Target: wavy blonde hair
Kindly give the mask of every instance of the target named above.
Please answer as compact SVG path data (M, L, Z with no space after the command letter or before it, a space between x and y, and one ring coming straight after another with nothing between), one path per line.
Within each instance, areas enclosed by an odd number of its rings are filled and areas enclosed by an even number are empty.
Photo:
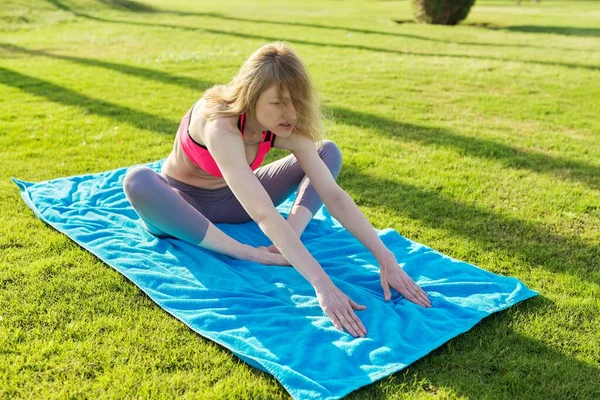
M222 116L236 116L246 112L256 116L256 106L259 95L275 84L280 98L285 89L289 91L292 103L298 116L295 125L295 133L309 137L315 143L323 141L325 132L320 104L308 72L305 66L291 46L285 42L276 41L263 46L256 51L246 60L237 74L229 84L215 85L207 90L202 97L205 101L204 115L209 121Z

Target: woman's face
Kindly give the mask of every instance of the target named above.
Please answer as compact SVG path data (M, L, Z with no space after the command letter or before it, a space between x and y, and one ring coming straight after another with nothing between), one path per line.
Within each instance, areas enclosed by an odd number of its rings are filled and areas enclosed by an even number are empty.
M286 88L281 99L278 95L276 87L273 85L262 93L257 100L256 113L256 119L259 124L276 135L283 137L288 137L292 134L297 115L291 100L289 92Z

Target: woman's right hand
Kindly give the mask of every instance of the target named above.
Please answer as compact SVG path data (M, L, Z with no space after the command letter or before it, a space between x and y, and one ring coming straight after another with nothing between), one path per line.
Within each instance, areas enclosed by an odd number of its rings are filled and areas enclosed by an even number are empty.
M358 317L353 310L363 310L368 307L358 304L347 296L334 284L331 282L321 286L316 286L315 290L320 306L333 323L336 328L341 331L346 330L355 337L364 337L368 332Z

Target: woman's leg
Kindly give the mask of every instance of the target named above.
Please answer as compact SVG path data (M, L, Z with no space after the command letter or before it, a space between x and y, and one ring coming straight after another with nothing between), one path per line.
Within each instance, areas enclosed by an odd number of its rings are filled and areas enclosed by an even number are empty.
M171 187L165 178L156 172L145 166L136 166L128 171L123 182L124 191L126 196L150 233L157 236L170 236L177 237L187 242L198 244L205 236L208 226L208 220L197 208L198 206L194 200L184 193L182 193Z
M259 260L258 254L254 248L241 243L227 235L220 230L203 215L203 206L187 194L170 186L166 178L145 166L137 166L128 171L123 182L125 194L149 232L157 236L170 237L175 237L192 244L200 246L238 259L253 260Z
M321 199L313 186L307 176L304 176L299 186L297 196L295 200L293 208L297 206L304 206L314 215L323 204ZM330 171L334 179L336 180L341 170L342 164L342 156L340 150L334 142L329 140L325 140L322 147L319 151L319 155Z
M286 200L297 188L298 192L293 207L303 206L308 209L312 217L321 206L322 202L319 196L302 169L295 156L291 154L283 158L257 169L255 173L276 206ZM232 193L218 210L213 213L211 220L217 222L237 223L250 221L252 219ZM342 163L341 153L335 143L326 139L318 152L320 157L328 167L332 175L336 180L341 169Z

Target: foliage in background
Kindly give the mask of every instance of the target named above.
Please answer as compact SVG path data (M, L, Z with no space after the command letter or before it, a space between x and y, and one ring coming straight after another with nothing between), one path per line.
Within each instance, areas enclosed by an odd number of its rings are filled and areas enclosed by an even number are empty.
M475 2L475 0L413 0L413 10L415 18L418 22L422 23L446 25L455 25L466 18L471 8Z

